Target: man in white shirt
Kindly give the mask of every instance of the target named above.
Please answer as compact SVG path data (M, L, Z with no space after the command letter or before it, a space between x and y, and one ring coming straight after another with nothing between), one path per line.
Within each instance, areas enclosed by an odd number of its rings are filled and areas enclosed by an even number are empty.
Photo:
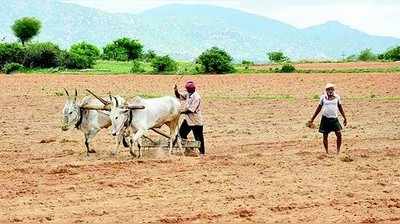
M201 98L199 94L196 90L196 87L193 81L188 81L185 86L187 93L185 94L180 94L176 84L174 87L175 96L181 100L185 100L184 108L181 113L184 114L184 120L179 130L179 134L182 139L187 139L188 134L192 131L195 139L201 142L200 151L200 157L203 158L205 154L204 138L203 133L203 123L201 103Z
M347 120L341 103L340 96L335 93L335 87L332 83L328 83L325 88L327 94L321 95L320 102L313 116L309 122L309 124L312 124L314 120L320 112L323 109L319 132L323 134L323 144L327 154L328 152L328 136L330 132L334 131L337 137L337 153L339 155L342 142L342 138L341 131L342 127L340 124L338 117L338 112L340 112L344 119L344 126L347 126Z

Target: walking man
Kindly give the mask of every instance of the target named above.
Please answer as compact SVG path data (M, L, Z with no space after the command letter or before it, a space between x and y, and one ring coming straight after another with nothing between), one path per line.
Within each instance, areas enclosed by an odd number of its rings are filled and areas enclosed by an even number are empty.
M201 98L199 94L196 90L195 82L191 81L188 81L185 86L187 93L183 94L179 93L177 85L174 86L174 90L176 97L182 100L185 100L183 111L180 113L184 114L184 120L179 130L179 134L182 139L187 139L188 134L193 130L194 139L201 142L200 149L200 157L204 159L205 151L203 131L203 121L201 109Z
M344 126L347 126L347 120L343 108L341 104L340 96L335 93L335 87L332 83L328 83L325 88L325 94L321 96L319 104L314 114L311 119L307 124L311 126L314 120L322 109L322 116L320 125L319 132L323 134L323 144L327 154L328 152L328 136L331 131L335 132L337 139L337 153L339 155L342 142L342 136L341 131L342 127L339 121L338 116L338 112L340 112L344 119Z

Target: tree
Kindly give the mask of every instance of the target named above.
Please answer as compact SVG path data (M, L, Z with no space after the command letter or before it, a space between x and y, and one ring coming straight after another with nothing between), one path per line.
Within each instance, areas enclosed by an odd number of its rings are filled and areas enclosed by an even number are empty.
M285 56L283 52L279 51L272 51L267 53L269 61L274 62L272 63L277 63L284 62L289 60L289 58Z
M362 50L358 56L358 60L363 61L373 61L377 59L377 56L373 53L371 49L364 49L366 50Z
M143 46L138 40L130 39L125 37L114 41L106 46L103 50L103 58L107 60L111 60L124 61L133 60L137 59L142 56L143 52Z
M398 46L393 48L392 48L388 50L384 53L380 55L379 54L379 59L382 59L392 61L400 61L400 46Z
M159 73L162 72L169 72L176 71L177 67L177 63L171 58L168 55L164 56L157 56L153 59L152 64L153 70Z
M24 46L26 42L30 40L39 33L41 26L41 22L37 19L33 17L25 17L15 21L15 22L11 27L16 37L20 40Z
M196 63L200 64L204 67L204 71L207 73L214 73L221 74L233 72L235 70L232 64L233 58L225 51L216 47L212 47L214 48L209 49L204 52L197 58Z

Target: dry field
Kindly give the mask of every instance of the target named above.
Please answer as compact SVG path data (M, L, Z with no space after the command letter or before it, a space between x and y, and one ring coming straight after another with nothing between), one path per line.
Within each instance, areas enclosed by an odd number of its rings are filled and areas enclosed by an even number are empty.
M82 98L85 88L89 88L100 94L105 94L109 91L125 96L140 94L151 96L171 94L176 76L85 76L29 75L0 76L0 223L362 223L400 223L400 74L303 74L283 75L266 75L200 76L183 77L181 83L191 78L197 82L204 101L205 130L207 157L204 161L191 157L153 155L149 154L142 159L133 159L127 150L121 150L117 156L111 156L113 141L108 130L102 132L93 140L97 154L86 157L81 133L76 130L61 133L60 122L65 96L60 96L63 87L78 89ZM316 130L306 129L305 123L313 113L323 86L329 81L337 84L350 124L344 131L344 143L341 155L334 155L334 137L330 138L331 155L323 153L320 136Z
M297 69L310 70L326 70L335 69L339 70L346 69L387 69L396 68L400 67L400 62L348 62L346 63L296 63L295 66ZM275 65L256 65L251 67L258 69L264 69L273 68L277 66Z

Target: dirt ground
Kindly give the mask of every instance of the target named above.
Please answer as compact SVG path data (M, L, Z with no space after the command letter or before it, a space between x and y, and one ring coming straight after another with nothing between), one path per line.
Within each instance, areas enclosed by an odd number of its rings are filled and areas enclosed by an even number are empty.
M338 69L336 70L343 69L355 69L353 68L362 69L382 69L387 68L385 69L400 67L400 63L398 62L348 62L346 63L299 63L295 64L295 67L299 69L312 70L321 70ZM272 68L276 67L276 65L255 65L254 67L259 69L261 68L265 69Z
M77 88L81 99L87 87L104 96L109 91L126 97L140 94L150 96L172 94L172 88L177 76L72 76L50 75L0 75L0 223L394 223L400 223L400 74L301 74L273 75L186 76L179 82L182 86L185 80L194 79L198 84L200 93L203 97L207 157L204 161L194 157L152 155L148 152L144 159L133 159L127 150L121 150L117 156L111 156L113 140L109 130L103 130L94 140L93 145L97 153L86 157L82 134L76 130L61 132L61 113L66 97L61 95L63 86L69 89ZM349 126L343 130L344 144L340 156L334 154L334 136L330 137L330 154L326 156L321 144L321 135L315 130L306 128L305 124L314 111L323 87L328 82L335 83L348 116Z

